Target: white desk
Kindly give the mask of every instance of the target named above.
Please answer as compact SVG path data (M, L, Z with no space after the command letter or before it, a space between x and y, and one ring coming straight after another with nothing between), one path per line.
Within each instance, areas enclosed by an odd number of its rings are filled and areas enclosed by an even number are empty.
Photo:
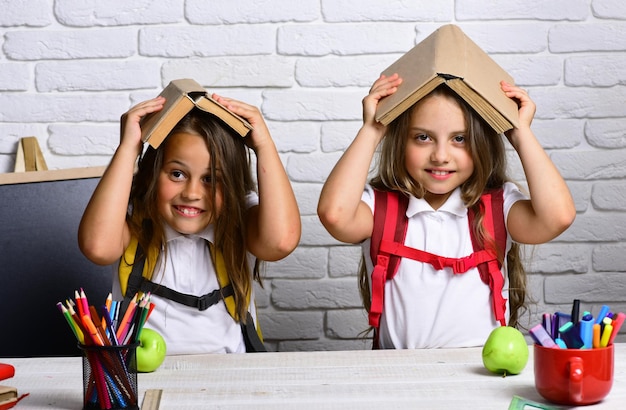
M514 395L542 402L534 386L532 354L533 350L531 345L529 364L520 375L503 377L489 373L482 367L481 348L438 350L423 350L304 352L227 355L178 356L168 357L162 366L154 373L139 375L138 384L141 399L147 389L163 389L159 409L316 409L372 409L376 410L423 409L507 409ZM20 394L31 393L17 405L16 409L52 408L57 409L80 409L82 404L82 360L74 358L0 359L15 366L17 376L1 383L17 387ZM615 378L612 391L604 402L585 408L626 409L626 344L617 344L615 354Z

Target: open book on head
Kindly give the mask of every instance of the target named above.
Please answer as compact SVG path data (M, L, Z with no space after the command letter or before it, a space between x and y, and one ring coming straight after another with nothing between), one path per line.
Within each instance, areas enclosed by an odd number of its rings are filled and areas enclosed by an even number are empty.
M447 85L465 101L498 133L504 132L518 125L518 108L516 103L505 95L500 86L502 80L514 85L514 79L464 33L458 26L450 24L442 26L398 59L382 73L388 77L396 73L404 80L395 93L381 100L376 111L376 120L383 124L387 125L405 111L441 84Z
M246 120L235 114L212 98L200 84L191 79L178 79L171 81L165 89L159 94L166 99L163 109L157 112L148 115L141 121L142 140L149 143L152 147L157 148L181 119L195 107L213 115L244 138L253 127Z

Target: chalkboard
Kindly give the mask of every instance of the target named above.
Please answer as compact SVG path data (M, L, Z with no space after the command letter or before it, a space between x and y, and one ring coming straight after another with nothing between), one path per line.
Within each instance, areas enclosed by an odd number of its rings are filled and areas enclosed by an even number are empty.
M112 276L112 267L95 265L86 259L79 250L77 242L77 230L83 212L103 172L103 167L70 170L26 172L0 175L0 315L1 319L0 346L0 357L74 356L79 354L76 340L56 304L74 296L74 290L83 288L93 305L102 304L111 288Z

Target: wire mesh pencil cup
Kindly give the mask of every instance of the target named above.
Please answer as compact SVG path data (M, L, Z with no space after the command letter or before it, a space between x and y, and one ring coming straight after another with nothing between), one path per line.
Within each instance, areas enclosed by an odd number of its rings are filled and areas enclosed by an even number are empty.
M136 350L139 342L127 345L119 346L112 346L78 345L82 351L83 373L83 409L135 409L139 410L138 401Z

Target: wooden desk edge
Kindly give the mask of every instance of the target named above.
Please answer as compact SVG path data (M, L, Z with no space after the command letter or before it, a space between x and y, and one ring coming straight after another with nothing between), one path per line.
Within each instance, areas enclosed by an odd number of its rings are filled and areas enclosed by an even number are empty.
M91 167L64 169L37 171L20 172L4 173L0 174L0 185L18 184L27 183L42 182L62 180L82 179L87 178L101 177L106 169L106 166L99 166L97 167Z

